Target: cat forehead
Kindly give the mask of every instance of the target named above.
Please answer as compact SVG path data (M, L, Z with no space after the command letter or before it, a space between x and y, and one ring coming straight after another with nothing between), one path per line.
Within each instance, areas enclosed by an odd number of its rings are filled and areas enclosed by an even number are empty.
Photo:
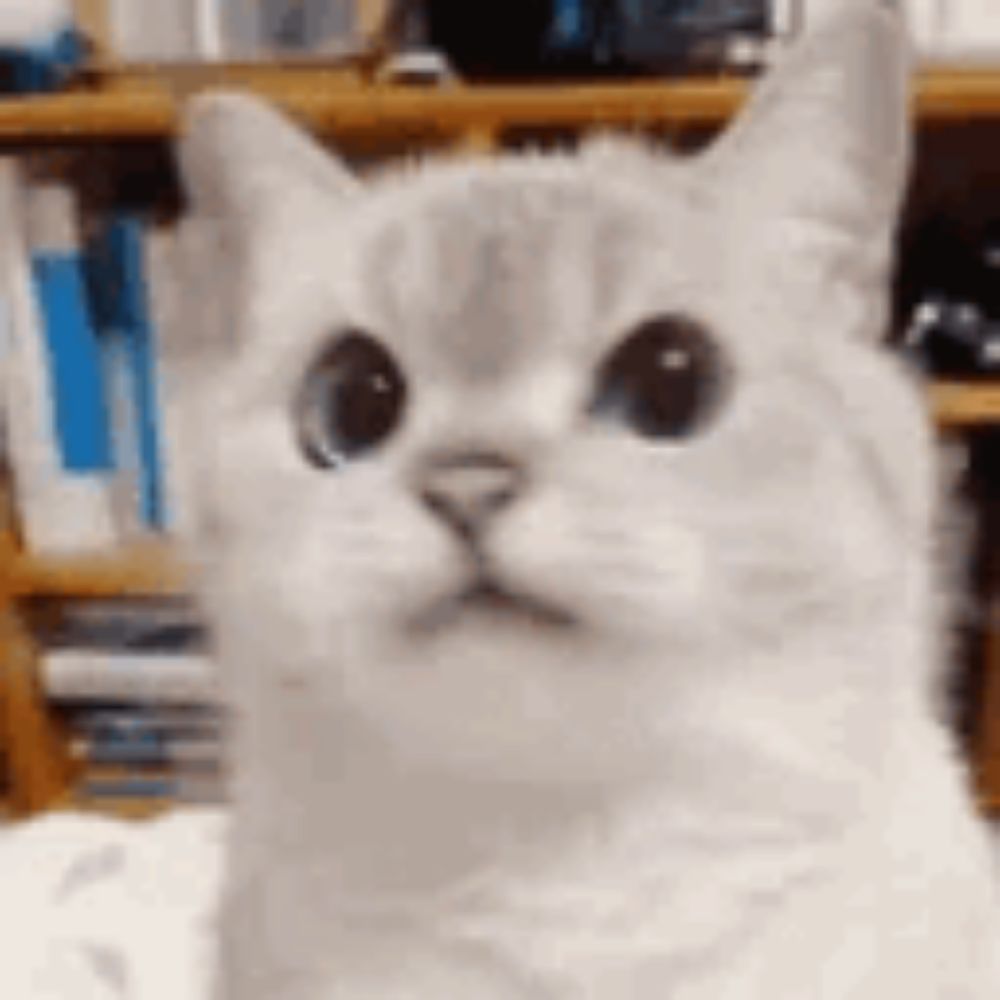
M384 337L444 368L459 369L462 375L492 377L547 350L560 352L580 341L593 342L596 328L615 326L644 269L654 272L665 296L672 284L682 284L698 207L696 196L683 184L664 176L661 190L654 190L655 176L646 184L618 179L567 158L526 157L428 168L376 184L358 207L353 285L359 309Z
M701 190L691 182L688 172L670 167L672 161L664 155L661 163L651 155L645 156L646 171L635 168L638 151L631 160L621 159L628 171L616 173L613 164L583 156L531 154L500 156L490 160L428 160L411 167L389 172L368 186L368 197L361 200L374 230L415 223L432 228L458 222L465 232L482 237L514 237L584 223L591 227L611 221L618 229L630 223L636 232L647 231L654 223L663 223L700 201Z

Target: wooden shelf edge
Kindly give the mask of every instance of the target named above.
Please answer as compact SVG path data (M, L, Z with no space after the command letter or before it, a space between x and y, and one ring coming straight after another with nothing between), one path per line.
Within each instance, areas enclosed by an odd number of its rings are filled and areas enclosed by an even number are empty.
M976 801L978 807L981 813L992 819L1000 819L1000 791L994 791L990 793L982 793L977 796Z
M1000 426L1000 379L978 383L940 380L929 384L927 389L931 410L936 423L943 428L968 428L978 426Z
M186 593L188 574L182 558L169 540L136 543L111 552L87 553L53 556L42 556L25 553L17 555L9 569L7 586L14 597L61 597L92 598L128 596L168 596Z
M366 84L358 75L337 66L290 70L264 66L257 68L220 66L180 71L136 70L100 74L93 86L52 94L0 100L0 141L11 143L42 140L64 142L122 138L154 138L171 136L178 129L180 103L191 92L222 86L241 86L273 99L317 131L389 137L419 130L452 133L472 128L621 125L718 124L728 118L743 101L754 79L731 77L705 77L620 83L557 83L538 85L445 85L434 88ZM983 70L936 67L921 70L914 84L914 114L923 122L1000 117L1000 68Z

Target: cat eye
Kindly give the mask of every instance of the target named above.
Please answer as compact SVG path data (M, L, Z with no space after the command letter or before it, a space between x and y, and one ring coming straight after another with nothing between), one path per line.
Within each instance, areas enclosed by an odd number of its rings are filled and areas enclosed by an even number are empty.
M313 362L306 374L296 400L295 417L299 444L306 458L320 468L335 468L376 447L393 433L400 420L406 399L406 385L400 370L387 350L370 336L353 330L339 338Z
M714 411L724 382L722 358L715 342L696 321L681 315L662 315L643 322L610 352L597 371L595 393L591 406L591 413L623 422L639 435L649 438L678 438L694 433Z

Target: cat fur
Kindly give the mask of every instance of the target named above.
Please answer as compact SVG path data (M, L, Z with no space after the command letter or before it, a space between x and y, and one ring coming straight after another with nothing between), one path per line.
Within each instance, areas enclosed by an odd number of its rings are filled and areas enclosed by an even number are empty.
M1000 995L998 907L986 831L973 812L962 760L932 701L944 646L934 542L941 501L931 432L918 386L878 344L885 327L895 224L909 169L908 52L898 17L880 4L849 0L766 77L735 124L703 154L683 159L631 140L603 139L575 152L426 160L363 180L279 114L245 95L215 94L193 100L178 152L189 195L190 335L175 360L191 519L186 527L234 716L232 829L220 940L219 1000L993 1000ZM649 315L676 311L699 317L723 347L726 395L713 421L688 440L655 442L587 414L596 367L626 332ZM346 327L372 331L395 357L409 387L402 425L381 447L337 470L305 463L292 428L295 391L315 351ZM437 630L415 624L464 584L469 554L418 496L441 456L499 454L520 470L520 493L490 525L489 550L506 581L572 611L570 629L460 615Z

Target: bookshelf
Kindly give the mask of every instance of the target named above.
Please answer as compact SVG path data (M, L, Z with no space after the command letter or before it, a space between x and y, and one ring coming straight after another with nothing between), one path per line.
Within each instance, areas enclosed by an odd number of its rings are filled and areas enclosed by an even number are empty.
M269 66L97 68L71 90L54 95L0 100L0 146L27 150L39 146L105 146L125 140L163 141L176 132L180 103L192 92L220 85L246 87L278 103L316 131L348 142L418 142L443 138L469 150L488 151L498 145L500 132L521 128L585 130L599 125L663 129L710 128L724 122L745 98L748 82L730 77L649 83L560 85L403 87L370 82L370 67ZM20 607L34 597L67 600L120 596L139 597L181 594L186 590L186 570L169 540L143 542L116 551L61 558L39 558L21 547L9 490L0 489L0 748L7 760L10 790L7 808L17 816L67 804L144 816L163 807L163 802L86 803L73 794L78 771L69 758L66 737L47 708L39 677L37 649ZM921 72L915 89L914 112L921 127L967 122L1000 123L1000 71L967 71L934 66ZM1000 383L934 382L927 387L928 408L943 433L964 433L1000 426ZM986 809L1000 810L1000 629L994 621L988 642L976 766L980 799Z

